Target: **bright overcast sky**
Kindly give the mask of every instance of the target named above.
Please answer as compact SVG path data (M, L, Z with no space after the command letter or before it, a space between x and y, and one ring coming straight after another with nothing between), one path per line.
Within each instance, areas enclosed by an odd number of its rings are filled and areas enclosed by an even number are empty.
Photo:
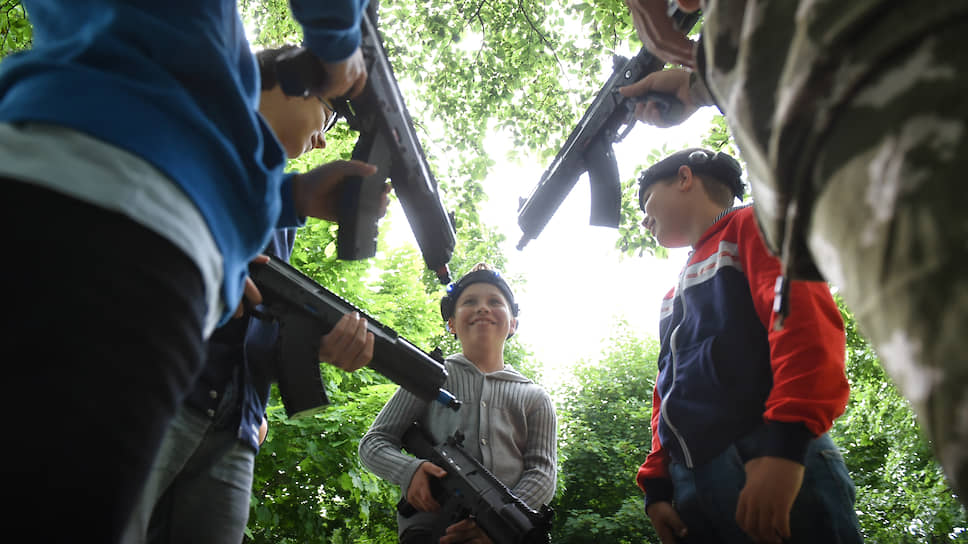
M509 260L508 273L526 278L526 284L515 290L521 306L519 333L521 341L530 346L545 369L566 369L580 358L597 359L612 328L622 318L643 332L657 337L659 308L662 297L674 285L689 248L670 251L668 258L622 256L614 246L618 235L615 229L589 226L590 192L587 175L582 177L540 235L519 251L516 246L522 235L517 223L518 198L528 196L549 164L512 164L499 162L483 184L489 198L482 211L483 220L499 229L507 238L504 252ZM679 127L664 130L639 123L624 141L614 146L621 179L637 176L636 168L650 151L665 146L672 151L699 144L708 131L714 108L705 108ZM497 148L501 142L488 142Z
M587 176L582 177L540 235L519 251L516 247L522 233L516 222L519 198L528 196L548 164L524 161L513 163L505 161L502 149L506 144L498 134L485 143L488 151L497 162L483 185L488 197L481 210L482 220L507 236L503 252L508 258L508 274L526 279L526 284L513 286L521 307L519 339L533 350L537 360L546 370L546 381L556 381L552 375L564 372L579 359L597 359L614 325L622 318L644 333L658 336L658 317L661 298L674 285L689 248L671 251L668 259L627 256L623 258L614 247L618 232L613 229L589 226L590 194ZM673 151L690 146L698 146L708 131L715 108L704 108L679 127L664 130L638 123L624 141L614 146L622 180L637 176L636 167L652 149L666 148ZM388 240L392 245L405 241L417 248L409 229L390 229ZM406 221L397 203L392 215L396 221ZM452 270L455 279L466 271Z
M541 234L520 251L515 247L522 235L516 221L519 198L528 196L548 165L534 161L506 162L504 150L509 144L496 133L485 144L496 164L482 185L489 198L480 211L483 222L496 228L507 237L503 251L509 260L506 273L526 280L525 285L513 285L521 310L518 338L533 350L537 360L546 370L546 381L552 381L580 359L597 359L604 348L603 341L611 335L610 329L622 318L643 333L658 336L658 316L661 299L674 284L689 249L671 250L667 259L627 256L623 258L614 247L618 235L614 229L589 226L588 221L590 207L587 175L581 178ZM665 147L671 151L699 144L708 131L715 108L704 108L678 127L663 130L638 123L625 140L614 146L622 181L637 175L636 167L651 150ZM391 247L403 243L418 247L410 228L390 228L385 239ZM407 225L404 213L395 200L391 214L395 223ZM465 47L475 51L480 47L480 36L468 32ZM410 91L408 82L399 82L405 95ZM466 271L452 270L455 279ZM609 58L602 70L610 69L611 63ZM581 33L580 24L573 31ZM603 73L602 83L609 74Z
M669 258L622 256L614 247L617 237L617 230L589 225L590 193L587 175L583 175L541 234L519 251L516 247L522 233L517 224L518 199L529 196L548 164L534 160L511 163L505 159L507 146L512 145L499 134L494 134L484 143L488 153L497 162L482 185L489 199L482 205L481 219L507 236L503 252L508 259L506 274L526 279L524 285L513 285L521 310L518 338L534 351L537 360L546 370L546 381L555 381L554 374L562 374L579 359L597 359L617 322L622 318L643 333L658 337L658 318L661 299L674 284L689 248L669 251ZM635 170L651 150L665 148L671 151L699 145L709 130L711 118L718 110L705 107L677 128L662 129L638 123L624 141L614 146L621 180L626 180L638 174ZM418 247L409 230L396 228L388 232L387 240L392 246L408 239L411 246ZM606 82L611 69L611 57L603 63L602 83ZM467 35L468 48L478 50L480 37ZM406 221L398 203L393 204L398 209L391 213L396 221ZM412 91L404 81L400 84L405 95ZM455 279L466 271L452 270Z

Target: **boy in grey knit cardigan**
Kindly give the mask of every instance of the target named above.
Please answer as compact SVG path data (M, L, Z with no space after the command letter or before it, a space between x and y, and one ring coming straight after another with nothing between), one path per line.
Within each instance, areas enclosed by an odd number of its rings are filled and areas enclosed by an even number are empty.
M402 495L419 511L410 517L397 516L400 543L456 543L472 540L487 543L491 541L471 519L453 523L432 496L429 479L443 477L447 473L440 467L402 452L401 439L413 420L418 420L439 442L459 429L465 436L464 448L531 508L536 509L552 500L556 483L556 416L551 398L545 390L504 363L504 342L516 331L518 308L510 288L497 272L482 262L450 287L441 302L441 313L448 329L461 343L462 353L449 356L444 363L449 374L444 386L464 403L457 412L423 401L401 388L389 400L359 444L359 455L364 465L380 477L400 486Z

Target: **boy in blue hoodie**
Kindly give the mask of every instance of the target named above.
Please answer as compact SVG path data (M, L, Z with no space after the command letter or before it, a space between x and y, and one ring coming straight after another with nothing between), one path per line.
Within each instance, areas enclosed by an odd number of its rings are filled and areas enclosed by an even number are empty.
M217 328L208 342L205 366L196 384L180 408L166 433L143 495L125 535L125 543L198 541L210 543L237 544L242 541L249 514L255 458L267 430L265 414L277 349L278 324L245 315ZM293 47L284 47L257 52L261 81L260 112L269 124L290 159L326 146L324 132L334 124L338 116L318 97L290 97L282 92L276 74L276 60ZM331 360L338 350L331 342L345 331L357 333L360 326L365 332L366 321L353 314L346 314L331 333L321 339L319 360ZM296 228L276 229L265 252L288 262L295 242ZM372 353L373 335L365 333L366 341L361 347L361 354Z
M37 266L5 266L2 277L16 315L6 323L6 346L22 359L8 370L9 405L24 408L28 415L14 418L9 434L19 441L0 455L4 481L14 497L7 538L26 528L34 541L74 541L78 529L93 542L117 542L140 493L165 429L202 367L205 339L240 306L249 262L265 249L273 228L299 226L307 216L336 219L336 194L345 176L372 174L372 166L355 162L334 163L303 174L283 175L286 154L257 110L259 91L257 67L234 0L85 0L24 0L33 28L33 49L6 58L0 66L0 176L4 191L2 215L10 252ZM319 57L330 85L317 91L323 97L359 93L366 80L360 49L360 16L366 0L315 1L291 0L292 14L303 26L306 46ZM330 361L352 369L362 363L352 359ZM46 522L26 524L43 511Z

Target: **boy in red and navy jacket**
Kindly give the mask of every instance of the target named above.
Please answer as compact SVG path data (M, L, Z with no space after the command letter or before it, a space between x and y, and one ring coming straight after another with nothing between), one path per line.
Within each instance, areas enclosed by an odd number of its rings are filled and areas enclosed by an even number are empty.
M652 450L638 472L636 481L645 493L646 511L663 542L862 542L853 506L854 488L838 449L826 433L847 404L849 387L845 374L845 334L842 318L825 282L792 282L789 301L798 310L778 328L773 311L774 289L782 265L764 246L750 206L732 207L735 197L743 198L742 168L731 156L693 147L673 154L652 166L640 175L640 205L646 216L643 224L663 247L693 247L676 287L667 294L661 307L659 371L653 396Z

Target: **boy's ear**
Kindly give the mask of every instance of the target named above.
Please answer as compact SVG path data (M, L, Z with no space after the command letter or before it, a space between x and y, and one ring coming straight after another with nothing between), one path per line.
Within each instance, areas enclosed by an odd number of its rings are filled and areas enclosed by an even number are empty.
M518 319L513 317L510 319L510 323L509 332L507 337L508 339L511 337L516 333L518 325Z
M680 189L681 190L690 190L694 180L694 174L690 167L686 165L679 166L677 173L676 182Z

